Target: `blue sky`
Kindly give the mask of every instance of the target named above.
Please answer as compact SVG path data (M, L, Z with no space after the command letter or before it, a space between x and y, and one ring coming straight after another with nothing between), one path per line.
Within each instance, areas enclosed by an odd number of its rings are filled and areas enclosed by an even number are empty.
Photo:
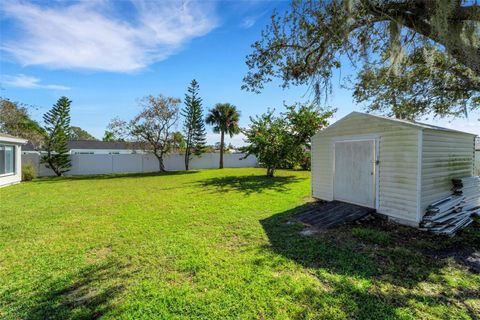
M80 126L98 138L102 137L106 126L114 116L129 120L139 109L136 101L143 96L160 94L182 98L190 81L194 78L199 82L205 110L219 102L231 102L241 110L241 126L247 126L251 116L265 112L269 108L283 109L283 102L290 103L308 100L306 88L300 87L283 90L275 83L270 83L260 95L240 90L242 79L246 72L245 57L251 50L250 45L260 37L261 30L268 23L272 9L285 10L290 3L279 1L204 1L200 2L180 1L157 1L129 0L117 1L92 0L85 2L62 1L34 2L3 1L0 11L0 95L38 107L31 113L37 121L63 94L72 100L72 125ZM353 104L351 92L340 87L340 71L333 81L334 87L328 104L339 109L333 121L355 110L362 111L364 107ZM480 134L479 115L474 113L469 119L444 119L426 121L439 125ZM208 139L210 143L218 142L218 137L209 130ZM242 136L237 136L231 142L236 145L242 145ZM352 74L348 66L341 70L341 76Z

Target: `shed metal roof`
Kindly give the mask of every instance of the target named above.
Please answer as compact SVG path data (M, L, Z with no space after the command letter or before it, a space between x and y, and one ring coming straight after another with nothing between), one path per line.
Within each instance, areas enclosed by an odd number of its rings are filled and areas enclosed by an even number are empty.
M443 127L433 125L419 122L400 119L382 116L372 114L353 111L346 116L319 132L320 133L326 131L330 128L336 125L346 119L355 116L365 116L387 121L390 121L408 126L414 127L420 129L429 129L442 131L456 133L468 134L473 136L477 136L474 134L458 130L451 129Z

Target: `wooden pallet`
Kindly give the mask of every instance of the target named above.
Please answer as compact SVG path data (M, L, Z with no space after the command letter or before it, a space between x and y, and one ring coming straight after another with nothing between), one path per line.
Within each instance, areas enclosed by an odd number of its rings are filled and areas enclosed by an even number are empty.
M344 224L353 222L370 214L375 212L375 209L364 207L357 205L336 201L332 201L328 202L314 203L308 208L291 216L293 220L297 221L309 226L319 229L330 229Z

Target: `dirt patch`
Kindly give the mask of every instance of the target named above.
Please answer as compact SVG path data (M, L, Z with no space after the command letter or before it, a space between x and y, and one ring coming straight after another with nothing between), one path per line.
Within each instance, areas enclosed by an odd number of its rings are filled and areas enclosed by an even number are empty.
M480 250L472 248L450 248L448 249L436 250L426 253L437 259L453 258L456 262L460 264L468 267L472 272L480 273Z
M473 272L480 273L480 247L471 243L462 243L462 238L461 233L451 237L441 235L437 235L411 227L401 225L393 221L374 215L356 222L355 224L365 227L388 232L391 238L396 245L400 245L404 247L408 247L413 246L421 249L425 255L437 260L441 260L449 258L453 258L456 262L467 267ZM480 226L476 221L467 228L474 229L479 228Z
M87 257L86 259L88 263L96 263L103 260L111 254L112 250L111 246L106 246L108 247L94 248L87 253Z
M310 205L318 205L320 203L326 203L325 201L316 199L316 198L311 197L313 196L308 195L303 198L304 202Z
M374 229L388 232L394 243L399 244L408 245L417 241L435 243L440 243L445 241L448 237L440 235L437 235L411 227L402 225L377 214L371 214L360 220L356 221L353 225L357 225Z
M312 236L316 234L318 234L319 231L317 229L313 228L306 228L301 231L298 233L302 236Z

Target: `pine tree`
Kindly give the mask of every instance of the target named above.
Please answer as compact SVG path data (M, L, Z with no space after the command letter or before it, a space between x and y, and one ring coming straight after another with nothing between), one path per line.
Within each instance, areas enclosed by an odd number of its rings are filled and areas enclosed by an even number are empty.
M182 115L185 119L184 124L185 144L185 169L189 171L189 162L193 155L200 155L205 152L206 137L206 133L202 107L202 100L198 94L199 87L198 82L194 79L191 83L188 89L188 92L185 96L185 106L182 110Z
M52 169L59 177L70 170L71 164L68 153L68 144L67 144L70 131L70 106L71 102L68 98L63 96L57 102L43 117L46 132L45 145L46 155L42 156L41 161L46 167Z

